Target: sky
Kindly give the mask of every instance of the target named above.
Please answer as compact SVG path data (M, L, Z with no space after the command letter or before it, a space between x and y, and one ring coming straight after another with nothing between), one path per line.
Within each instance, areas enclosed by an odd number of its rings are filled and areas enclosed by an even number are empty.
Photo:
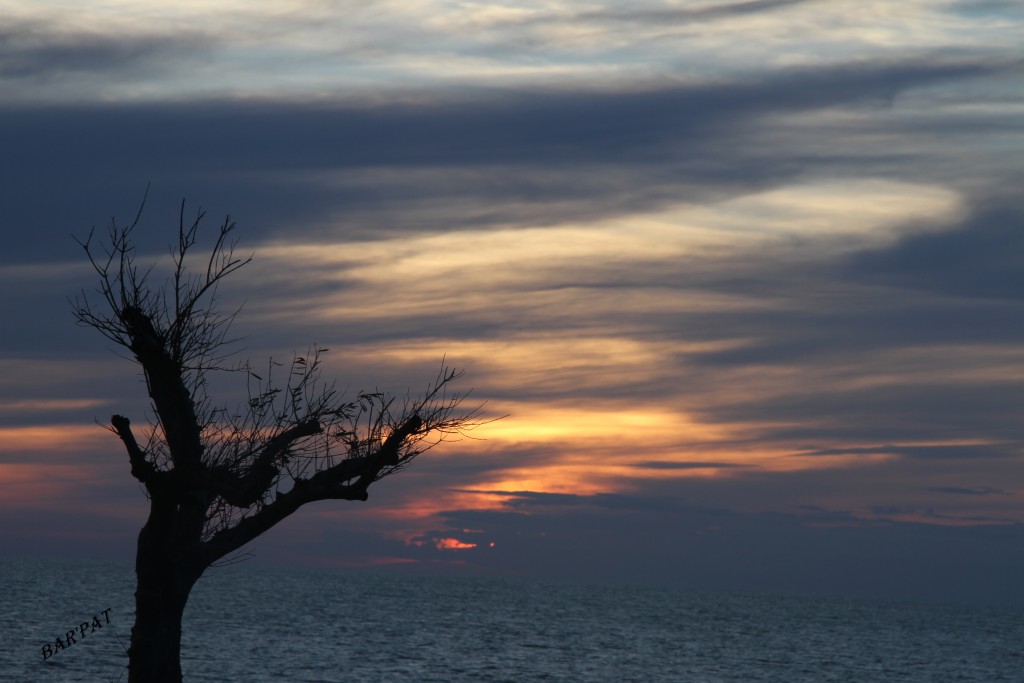
M217 3L0 1L0 316L0 554L130 559L147 504L118 440L97 424L116 412L142 422L149 408L138 369L93 330L75 326L68 299L96 285L74 236L130 220L150 186L138 236L140 261L159 263L176 234L179 203L207 211L210 232L229 213L253 262L224 284L224 306L241 305L239 358L284 360L318 343L339 386L420 392L444 361L466 372L459 385L493 422L425 454L409 469L374 485L368 502L309 505L250 546L257 562L605 582L657 583L695 590L722 589L1024 604L1024 217L1024 5L1010 0L680 0L673 2L246 1Z

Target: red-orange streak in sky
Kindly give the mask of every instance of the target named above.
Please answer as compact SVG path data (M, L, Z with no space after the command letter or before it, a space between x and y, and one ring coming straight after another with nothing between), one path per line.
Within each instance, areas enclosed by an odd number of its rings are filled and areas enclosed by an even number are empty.
M35 452L42 451L62 452L71 451L79 452L101 446L117 446L116 437L94 424L57 424L49 425L18 427L0 427L0 452L7 453Z
M467 543L454 538L439 538L435 540L435 546L440 550L459 550L476 548L478 544L472 543Z

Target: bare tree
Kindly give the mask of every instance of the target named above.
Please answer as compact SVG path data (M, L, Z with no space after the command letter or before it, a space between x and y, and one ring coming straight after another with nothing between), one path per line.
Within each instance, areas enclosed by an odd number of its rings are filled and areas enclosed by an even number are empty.
M136 558L136 614L129 650L129 683L180 683L181 620L191 588L209 566L233 559L247 544L307 503L332 499L364 502L371 484L406 467L418 455L447 438L478 424L479 410L461 411L463 396L448 390L461 373L444 366L421 396L401 399L379 392L362 392L348 399L321 376L321 349L315 347L283 368L270 361L262 375L247 364L227 366L232 340L226 336L234 316L218 312L217 291L221 281L252 261L237 254L233 222L224 220L208 254L193 266L203 212L187 221L182 201L177 244L171 248L170 274L158 286L151 283L155 267L140 269L132 237L143 208L126 228L112 220L105 241L98 245L93 231L80 243L100 282L92 298L83 291L72 303L75 319L128 351L142 369L151 403L145 429L137 436L128 417L112 415L108 428L119 437L128 453L131 474L143 485L151 508L139 535ZM214 404L206 392L210 372L231 369L244 373L249 397L235 410Z

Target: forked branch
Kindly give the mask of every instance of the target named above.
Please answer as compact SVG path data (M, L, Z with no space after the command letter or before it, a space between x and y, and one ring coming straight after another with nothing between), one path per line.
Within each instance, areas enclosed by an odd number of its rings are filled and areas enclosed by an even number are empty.
M293 359L283 385L275 382L276 363L270 361L265 379L246 365L230 367L221 364L230 341L225 335L235 315L222 315L216 307L219 282L252 261L236 255L235 224L228 218L220 225L209 253L195 270L190 265L199 240L203 211L186 221L184 201L179 209L177 245L170 249L169 277L162 287L153 288L149 281L157 266L139 270L133 239L145 199L131 224L121 228L112 220L105 243L97 247L93 231L80 243L98 278L98 301L83 293L71 303L78 323L94 328L125 349L142 368L155 417L147 447L140 446L126 417L114 415L109 425L128 451L132 475L146 486L147 491L182 514L181 528L195 529L208 565L243 546L303 505L327 499L366 500L371 484L406 467L414 458L446 439L479 425L480 408L462 413L463 396L448 389L462 374L444 365L422 396L401 401L382 391L363 391L348 400L321 376L321 348L315 347ZM214 369L244 371L249 391L248 402L233 411L214 407L206 395L206 373Z

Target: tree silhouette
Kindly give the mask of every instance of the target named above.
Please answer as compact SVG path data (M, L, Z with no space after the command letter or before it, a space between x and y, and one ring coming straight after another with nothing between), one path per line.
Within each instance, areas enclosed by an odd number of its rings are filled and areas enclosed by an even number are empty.
M140 269L132 237L146 201L127 228L111 220L106 241L97 246L93 229L80 243L99 279L96 297L82 292L72 303L75 319L125 349L142 368L151 404L146 428L137 436L128 417L112 415L108 428L119 437L127 451L132 475L143 485L151 507L138 537L136 560L136 612L129 650L129 683L180 683L181 619L191 588L209 566L234 559L244 546L309 502L328 500L364 501L373 483L406 467L416 456L454 434L477 425L478 410L460 411L464 395L449 393L449 386L461 373L444 366L421 396L401 399L379 392L361 392L348 400L321 376L321 348L292 359L281 384L275 376L285 370L271 361L261 376L247 363L227 366L232 340L226 336L235 315L218 312L217 291L221 281L252 261L236 254L235 225L226 218L208 254L193 268L203 211L187 222L183 200L179 216L178 241L171 249L170 275L157 287L150 283L155 267ZM207 378L215 369L244 372L249 397L236 410L214 404L207 394Z

